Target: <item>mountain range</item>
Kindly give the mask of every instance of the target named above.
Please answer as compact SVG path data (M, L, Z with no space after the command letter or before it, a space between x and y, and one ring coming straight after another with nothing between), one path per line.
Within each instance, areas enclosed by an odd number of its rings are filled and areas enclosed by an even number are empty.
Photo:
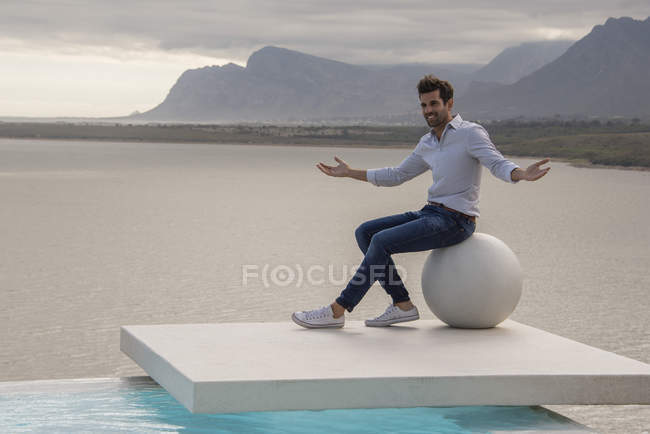
M563 41L528 43L506 49L485 66L436 64L356 65L323 58L283 48L269 46L256 51L249 58L246 67L231 64L187 70L178 79L163 102L151 110L130 117L137 120L195 122L219 122L264 121L268 122L333 121L420 122L415 85L423 75L431 73L452 83L455 88L455 106L467 119L503 119L515 117L574 116L650 116L650 86L647 79L650 62L650 18L640 21L629 18L610 19L603 25L595 26L589 34L577 42Z
M473 76L474 80L482 82L491 82L503 84L511 84L526 76L561 56L575 41L559 40L561 41L545 41L524 43L517 46L506 48L489 63L477 71Z
M590 33L569 47L560 57L510 85L472 86L457 102L457 106L462 107L475 119L504 119L517 117L580 116L611 117L650 117L650 82L647 77L650 66L650 17L643 21L625 17L617 19L609 18L604 25L596 25Z
M191 121L288 121L338 119L385 116L412 112L417 106L416 82L425 74L433 72L433 66L424 64L372 66L354 65L310 55L282 48L269 46L252 53L245 68L231 63L223 66L212 66L185 71L177 81L163 102L153 109L138 116L143 119ZM438 74L448 77L461 87L469 85L471 74L441 67L435 69Z

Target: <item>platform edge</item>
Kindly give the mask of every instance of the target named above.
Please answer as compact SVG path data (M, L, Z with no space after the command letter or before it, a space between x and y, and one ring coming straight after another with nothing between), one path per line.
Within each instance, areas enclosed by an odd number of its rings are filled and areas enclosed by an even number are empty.
M133 331L133 326L121 326L120 331L120 350L129 357L149 375L154 380L163 387L179 402L193 413L196 399L195 383L188 378L172 365L138 338Z

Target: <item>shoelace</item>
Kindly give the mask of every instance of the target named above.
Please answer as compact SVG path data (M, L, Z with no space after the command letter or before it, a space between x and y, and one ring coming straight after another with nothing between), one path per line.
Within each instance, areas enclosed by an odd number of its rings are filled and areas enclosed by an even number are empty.
M389 317L395 310L395 309L399 309L396 306L392 305L390 305L383 314L376 318L379 319L385 319Z
M309 320L324 318L326 316L326 312L328 308L328 306L324 306L324 307L310 311L305 312L305 318Z

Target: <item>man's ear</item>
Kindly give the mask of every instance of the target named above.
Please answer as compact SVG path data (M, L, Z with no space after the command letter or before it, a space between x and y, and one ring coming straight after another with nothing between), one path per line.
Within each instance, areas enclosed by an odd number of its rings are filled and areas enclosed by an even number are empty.
M450 112L453 107L454 101L453 97L449 99L447 103L448 109Z

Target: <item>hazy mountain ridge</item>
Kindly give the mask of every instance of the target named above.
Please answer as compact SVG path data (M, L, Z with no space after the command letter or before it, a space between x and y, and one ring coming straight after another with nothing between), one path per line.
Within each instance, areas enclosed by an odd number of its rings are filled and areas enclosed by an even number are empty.
M245 68L236 65L212 66L185 71L172 88L163 103L148 112L134 116L134 119L197 121L277 121L380 117L418 113L416 82L425 74L432 73L449 79L461 90L468 85L472 74L427 64L370 66L354 65L310 55L278 47L266 47L251 54Z
M529 42L505 49L490 62L475 73L473 77L475 81L492 82L503 84L511 84L532 73L556 59L565 52L576 41L561 40L563 41L549 41Z
M420 118L415 85L424 74L431 73L452 82L456 90L456 108L466 117L477 119L504 119L518 117L579 116L650 116L650 86L646 77L650 66L650 18L640 22L629 18L610 19L603 25L595 26L589 34L566 49L567 41L530 43L506 49L487 65L477 70L468 64L463 71L450 69L453 65L412 64L400 65L355 65L276 47L265 47L251 55L245 68L234 64L206 67L185 71L160 105L145 113L133 116L133 120L177 121L200 122L283 121L375 120L379 122L418 122ZM522 74L555 57L552 61L522 78Z
M643 21L624 17L619 19L609 18L604 25L596 25L589 34L574 44L559 58L513 84L487 88L473 87L457 102L457 107L472 117L480 119L503 119L517 117L567 116L626 117L650 117L650 84L647 78L650 67L650 17Z

